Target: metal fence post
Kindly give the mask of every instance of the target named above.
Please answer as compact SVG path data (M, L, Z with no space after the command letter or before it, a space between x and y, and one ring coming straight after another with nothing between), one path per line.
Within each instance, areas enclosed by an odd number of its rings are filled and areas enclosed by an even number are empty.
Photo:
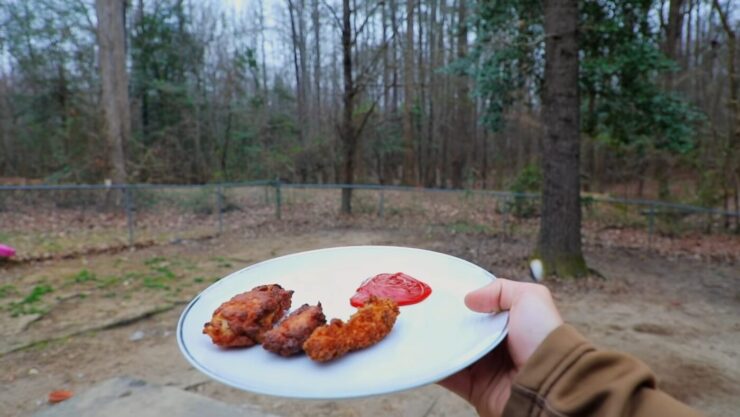
M652 248L653 233L654 225L655 207L652 205L650 205L648 213L648 248Z
M278 180L274 182L275 190L276 215L276 217L279 221L281 218L281 186L281 182L282 181Z
M124 204L127 218L128 238L129 246L133 246L134 242L134 233L133 204L133 197L130 189L128 185L124 184L123 186L124 194Z
M378 217L382 219L383 217L384 219L384 190L382 187L380 190L379 200Z
M219 235L223 233L223 204L222 185L218 183L216 190L217 214L218 212L218 233Z

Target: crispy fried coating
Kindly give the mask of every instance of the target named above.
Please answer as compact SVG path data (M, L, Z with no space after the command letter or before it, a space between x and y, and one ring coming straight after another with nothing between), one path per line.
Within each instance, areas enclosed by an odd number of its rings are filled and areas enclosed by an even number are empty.
M303 345L303 349L312 360L324 362L337 358L349 352L368 347L380 341L391 331L400 312L398 305L395 301L385 298L378 298L373 296L365 304L354 313L346 323L338 319L332 319L330 323L315 330Z
M285 290L278 284L257 286L249 291L236 295L230 300L222 304L214 311L212 320L204 325L203 333L210 336L214 344L224 347L249 347L262 342L264 333L271 329L284 315L291 305L292 291Z
M302 346L316 328L326 323L326 319L320 303L315 306L303 305L283 319L278 325L264 334L263 347L267 350L282 356L290 356L298 353L302 351Z

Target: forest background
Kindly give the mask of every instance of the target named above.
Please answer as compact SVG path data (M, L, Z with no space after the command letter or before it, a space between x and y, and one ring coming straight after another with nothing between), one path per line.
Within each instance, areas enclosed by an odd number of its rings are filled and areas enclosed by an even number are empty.
M473 2L465 0L285 0L240 2L176 0L9 0L0 4L0 175L6 182L91 183L103 182L196 183L279 178L288 182L400 184L444 188L480 188L537 191L541 187L542 91L545 75L544 11L541 2L530 0ZM729 0L586 0L579 2L580 173L582 191L679 201L737 211L740 180L740 103L738 99L737 4ZM112 95L103 93L106 80L111 80ZM122 44L121 54L104 54Z

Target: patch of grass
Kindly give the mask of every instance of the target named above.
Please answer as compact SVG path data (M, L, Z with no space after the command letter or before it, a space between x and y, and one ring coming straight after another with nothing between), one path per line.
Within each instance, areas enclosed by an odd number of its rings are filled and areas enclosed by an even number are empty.
M159 266L160 264L167 263L167 258L159 256L155 256L150 258L149 258L144 261L144 264L151 267L154 266Z
M113 286L115 286L121 283L121 278L116 276L107 276L100 279L98 281L97 288L101 289L106 288Z
M166 279L170 280L175 279L176 275L171 269L166 266L158 266L154 267L151 267L151 271L156 273L156 275L160 276Z
M86 269L83 269L76 274L68 278L73 282L77 283L81 283L98 280L96 274L91 272Z
M44 306L38 305L44 295L53 292L53 288L46 284L39 284L34 287L28 295L18 302L12 302L8 305L8 309L12 317L17 317L21 315L38 314L44 314L49 310Z
M205 278L201 276L193 278L193 281L196 283L203 283L205 280Z
M217 264L218 267L225 268L230 268L233 266L228 260L224 258L219 256L220 257L214 257L213 259Z
M0 298L5 298L11 295L16 295L19 293L16 287L10 284L8 284L0 286Z
M28 304L34 303L40 301L43 295L53 292L53 288L49 285L45 284L40 284L35 286L29 295L28 295L20 302Z
M171 288L159 277L153 276L148 276L143 279L142 284L145 288L156 289L167 289Z
M493 232L492 227L488 225L471 222L463 220L457 220L447 226L451 233L472 234L488 234Z
M125 278L140 281L144 288L164 290L170 290L173 282L179 276L170 268L171 262L167 259L163 257L154 257L147 260L143 263L149 267L149 271L145 272L131 272L125 275Z

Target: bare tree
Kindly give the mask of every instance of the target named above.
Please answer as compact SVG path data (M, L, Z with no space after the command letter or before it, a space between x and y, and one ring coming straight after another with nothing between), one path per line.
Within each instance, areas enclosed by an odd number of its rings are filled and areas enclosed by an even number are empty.
M578 0L544 0L544 25L546 40L543 105L542 111L545 130L542 161L543 173L542 210L538 251L548 274L555 274L562 277L586 275L587 271L581 248L581 219L579 165L580 131L578 76L579 72L578 43Z
M321 25L320 20L319 0L312 0L312 21L314 36L314 64L313 68L314 88L315 110L314 108L316 130L320 132L321 130L322 109L321 90L321 34L320 29Z
M354 56L358 37L365 30L370 19L381 4L376 4L372 9L367 11L363 21L353 23L353 14L357 10L350 7L350 0L342 0L342 20L334 14L335 20L340 24L341 37L343 83L341 119L339 126L339 135L342 148L342 177L344 184L349 185L354 184L358 159L359 142L361 135L374 111L380 97L375 98L369 108L359 115L355 115L357 100L367 88L368 83L373 79L373 71L384 51L387 46L387 39L382 43L359 69L355 68ZM343 188L341 208L342 212L347 214L351 213L351 206L352 188Z
M105 125L104 135L109 149L109 155L111 167L111 176L114 183L125 183L127 179L125 161L124 146L128 142L131 133L128 91L128 78L126 70L125 31L124 25L125 19L125 0L95 0L98 23L97 37L98 41L98 51L102 88L102 102Z
M415 160L414 151L415 133L413 123L413 109L415 98L414 71L414 0L407 0L406 11L406 30L404 50L404 86L403 121L404 155L402 182L406 185L415 185Z
M465 171L469 162L473 139L473 127L475 122L472 117L473 105L470 98L469 78L465 76L456 76L456 90L455 137L455 141L451 150L451 178L453 188L464 188ZM467 19L468 15L467 0L458 0L457 39L457 45L456 58L462 60L468 55L468 32Z
M353 73L353 56L352 52L353 40L351 17L350 0L342 0L343 7L341 33L343 78L344 82L343 97L343 105L341 123L339 134L342 145L343 167L343 182L348 185L354 183L357 154L358 133L354 125L353 116L355 105L355 97L357 93ZM342 188L341 211L347 214L351 213L351 204L352 188Z

